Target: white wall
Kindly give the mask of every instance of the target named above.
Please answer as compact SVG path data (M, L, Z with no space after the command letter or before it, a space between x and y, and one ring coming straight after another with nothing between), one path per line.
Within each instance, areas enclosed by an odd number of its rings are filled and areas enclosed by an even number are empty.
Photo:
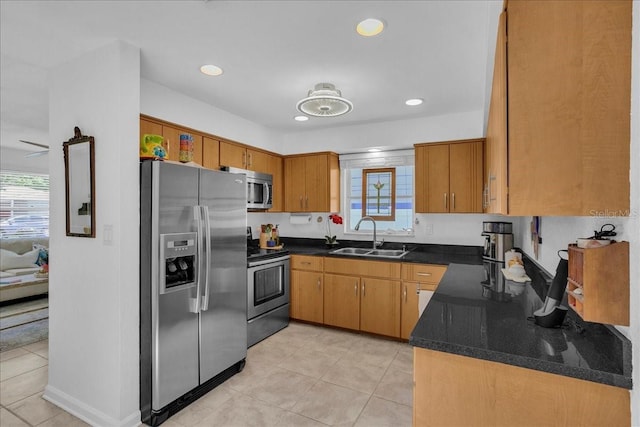
M25 158L24 156L33 152L11 148L3 147L0 150L0 169L5 170L36 173L43 174L48 174L49 170L49 154L38 156Z
M65 213L64 164L61 144L52 144L49 158L51 223L50 228L50 249L52 256L49 284L49 380L44 397L93 425L126 426L138 425L140 420L139 403L139 189L138 145L130 143L139 139L140 53L138 49L121 42L114 42L53 69L50 75L50 136L52 141L65 141L73 136L74 126L79 126L83 134L95 136L95 176L96 238L67 237L65 231ZM113 230L109 234L104 231L109 227Z
M281 143L278 152L282 154L292 154L322 151L333 151L340 154L345 153L362 152L371 147L383 147L387 149L413 148L413 144L427 142L432 142L483 137L483 111L468 112L405 120L390 121L296 132L283 134L280 138Z
M141 105L140 112L144 114L214 135L275 152L280 152L280 147L276 144L278 140L272 130L210 105L186 96L151 81L141 79Z

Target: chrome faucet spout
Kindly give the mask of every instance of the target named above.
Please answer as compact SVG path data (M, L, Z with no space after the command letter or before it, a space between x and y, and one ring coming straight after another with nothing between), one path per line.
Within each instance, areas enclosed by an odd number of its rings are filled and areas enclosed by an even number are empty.
M373 224L373 241L372 246L374 250L376 249L378 245L376 235L377 231L376 230L376 222L372 217L368 216L363 216L358 222L354 228L357 232L359 230L360 224L364 221L371 221Z

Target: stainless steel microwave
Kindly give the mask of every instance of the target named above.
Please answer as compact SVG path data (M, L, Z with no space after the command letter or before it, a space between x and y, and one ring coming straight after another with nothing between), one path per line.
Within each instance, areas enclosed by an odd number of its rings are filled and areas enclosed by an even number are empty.
M245 174L246 176L247 188L247 209L258 210L264 210L272 208L272 199L273 179L272 175L227 166L223 166L221 169L230 173Z

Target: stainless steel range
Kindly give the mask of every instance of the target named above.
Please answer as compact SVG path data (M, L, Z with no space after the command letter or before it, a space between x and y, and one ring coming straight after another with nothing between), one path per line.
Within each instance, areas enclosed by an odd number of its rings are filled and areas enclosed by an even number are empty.
M248 289L247 310L248 330L248 348L289 325L290 284L289 271L290 256L287 250L272 250L260 249L252 239L251 228L247 227Z

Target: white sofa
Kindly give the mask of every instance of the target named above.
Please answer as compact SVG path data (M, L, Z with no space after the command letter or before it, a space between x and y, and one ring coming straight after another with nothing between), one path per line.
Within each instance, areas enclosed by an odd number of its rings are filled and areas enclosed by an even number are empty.
M32 275L38 272L42 267L36 264L40 255L40 247L48 248L49 242L48 238L22 238L20 239L0 239L0 302L10 301L30 296L48 293L48 278L36 278ZM34 249L35 244L38 248Z

